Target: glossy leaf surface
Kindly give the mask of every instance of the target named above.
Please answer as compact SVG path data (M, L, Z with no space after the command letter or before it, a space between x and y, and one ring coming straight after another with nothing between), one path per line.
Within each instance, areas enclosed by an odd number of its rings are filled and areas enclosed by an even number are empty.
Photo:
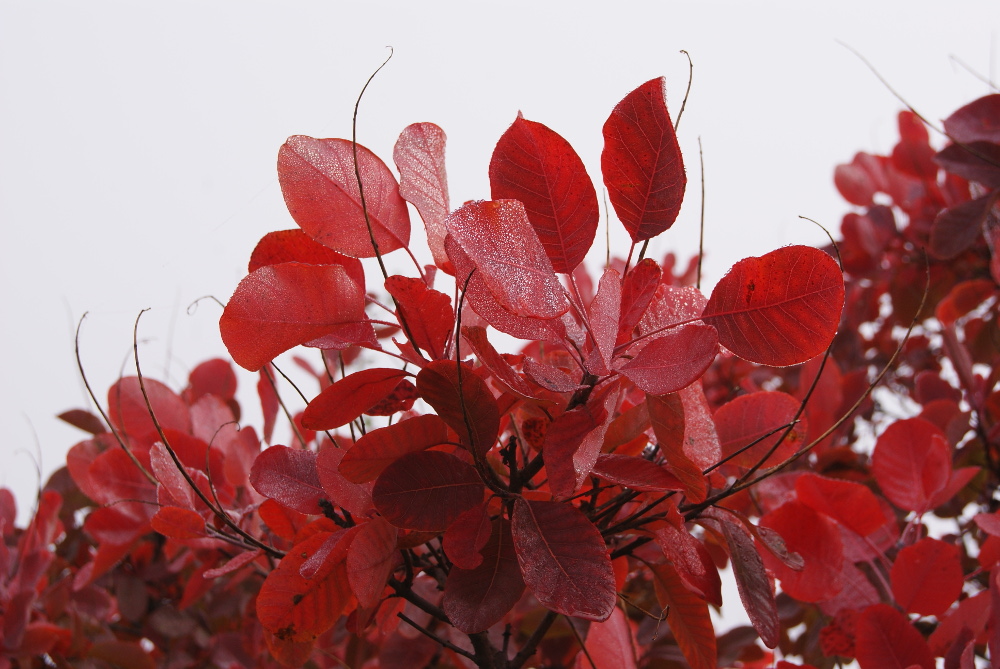
M306 514L322 514L322 509L318 502L327 496L320 481L317 466L317 456L313 451L294 449L283 446L273 446L261 452L255 461L250 474L250 482L259 493L281 503L287 507Z
M446 135L439 126L427 122L412 124L404 128L394 147L393 159L400 174L399 192L401 196L415 206L424 222L429 247L436 265L443 270L453 274L454 270L444 250L444 239L446 235L444 220L450 209L445 162Z
M637 353L634 358L617 369L631 380L635 385L648 394L659 395L675 392L689 385L702 376L717 354L719 341L715 328L700 323L692 323L670 331L654 339Z
M310 402L303 413L302 422L305 427L315 430L333 429L348 423L356 418L392 393L400 381L408 376L408 372L402 370L389 368L374 368L357 371L330 385Z

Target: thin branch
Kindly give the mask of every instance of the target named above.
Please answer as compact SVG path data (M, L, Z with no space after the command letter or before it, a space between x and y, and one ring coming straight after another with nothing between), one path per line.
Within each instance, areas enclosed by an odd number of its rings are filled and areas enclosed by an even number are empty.
M675 134L679 126L680 120L685 110L688 99L690 93L693 80L693 62L689 54L686 50L682 50L679 52L683 54L687 57L689 64L689 77L685 93L680 110L679 110L677 118L674 124L674 128Z

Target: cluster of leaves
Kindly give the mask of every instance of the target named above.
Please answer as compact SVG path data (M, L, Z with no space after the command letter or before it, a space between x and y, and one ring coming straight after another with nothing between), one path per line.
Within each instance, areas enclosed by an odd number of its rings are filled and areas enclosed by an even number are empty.
M499 140L489 167L492 200L449 207L442 129L427 122L406 127L393 152L399 180L377 156L350 140L291 137L279 151L278 176L297 229L270 233L260 241L219 325L234 362L258 374L264 434L237 425L236 378L229 362L215 359L196 368L180 394L138 373L112 386L102 420L80 409L62 417L91 433L44 488L31 526L16 529L12 496L0 490L0 603L4 666L133 666L496 667L771 667L780 648L780 667L826 667L855 656L862 667L973 667L974 655L1000 652L992 602L1000 596L1000 517L991 498L1000 483L1000 334L996 323L1000 95L977 100L944 122L952 145L935 154L923 124L909 111L900 115L901 142L890 157L862 154L835 172L838 188L859 210L844 217L840 250L794 246L740 261L705 297L693 265L677 275L672 255L660 263L644 257L645 242L672 227L687 183L661 80L652 80L624 97L604 124L603 181L615 214L633 241L626 260L612 260L595 281L583 268L601 219L595 188L573 148L550 128L519 116ZM321 390L294 417L277 391L273 358L300 345L319 349L320 369L297 357ZM709 611L722 603L719 569L731 565L751 625L716 638ZM382 256L400 250L411 257L408 202L420 213L434 264L389 277ZM518 354L500 354L488 338L490 328L528 342ZM294 432L290 445L270 445L282 407ZM367 278L360 258L376 258L382 279ZM948 528L928 536L928 519Z

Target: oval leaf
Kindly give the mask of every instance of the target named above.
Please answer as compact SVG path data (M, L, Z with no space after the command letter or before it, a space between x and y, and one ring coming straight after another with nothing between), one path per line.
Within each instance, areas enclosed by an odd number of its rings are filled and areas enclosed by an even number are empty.
M320 481L317 466L317 455L313 451L294 449L284 446L273 446L262 451L255 461L250 473L250 482L259 493L274 500L291 509L307 514L322 514L320 500L325 499L326 494Z
M448 426L436 415L428 414L419 416L385 427L371 430L361 437L346 453L340 463L339 470L345 479L354 483L364 483L374 480L387 466L400 457L409 453L422 451L439 444L449 441Z
M719 340L715 328L699 323L692 323L670 331L647 344L636 356L617 369L642 390L651 395L663 395L680 390L701 377L715 358L719 349Z
M934 669L935 662L927 643L922 634L913 626L905 615L887 604L876 604L866 608L857 621L855 628L855 656L861 669L909 669L916 666L922 669Z
M403 456L385 469L376 481L372 493L372 499L378 512L395 526L404 529L443 532L460 514L482 502L485 488L475 468L452 455L437 451L424 451Z
M800 402L788 394L775 391L762 391L740 396L722 406L715 414L715 422L724 457L733 457L729 462L740 467L767 466L776 465L794 454L802 444L806 434L806 427L803 416L779 445L779 441L786 433L784 426L794 419L799 410ZM773 447L775 452L769 454ZM747 447L757 440L753 446Z
M619 485L640 491L661 492L673 490L686 490L685 485L675 476L662 466L640 457L614 454L603 454L598 456L597 461L592 471L593 474L603 479Z
M363 286L365 282L363 266L358 259L341 254L313 240L300 229L269 232L258 242L252 253L247 270L250 274L261 267L289 262L298 262L318 265L333 264L342 266L357 285Z
M393 159L400 174L399 192L402 197L414 205L423 220L430 249L436 265L445 272L454 274L454 269L444 250L444 239L447 233L443 220L450 210L445 161L446 135L440 127L432 123L424 122L408 125L401 133L394 148Z
M943 434L934 424L919 418L912 418L897 421L889 426L878 439L872 455L872 471L879 486L886 498L901 509L923 513L932 508L936 495L946 487L951 477L951 449Z
M890 579L895 600L906 612L926 616L941 616L961 594L964 581L959 548L940 540L927 537L901 549L897 555L890 572Z
M334 429L350 422L391 394L399 382L410 374L402 370L387 368L373 368L355 372L330 385L309 403L302 415L302 425L308 429L317 430Z
M805 246L791 246L779 249L758 258L747 258L736 263L715 287L702 316L704 321L718 329L720 342L732 352L749 361L772 366L786 366L801 363L823 352L831 342L839 324L844 302L844 286L843 277L835 260L823 251Z
M500 416L496 401L486 384L469 365L463 364L460 373L457 367L458 363L446 360L431 362L418 374L416 384L421 397L434 408L440 418L459 435L462 442L478 456L482 456L492 448L499 432ZM461 373L461 386L458 380Z

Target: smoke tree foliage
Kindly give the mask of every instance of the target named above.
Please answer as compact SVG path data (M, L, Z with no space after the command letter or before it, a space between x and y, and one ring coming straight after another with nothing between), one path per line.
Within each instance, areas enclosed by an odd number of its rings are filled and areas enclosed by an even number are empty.
M924 124L912 111L899 114L900 142L888 157L861 153L835 171L836 186L851 205L835 248L792 246L738 262L707 295L698 289L696 267L643 257L644 243L670 229L682 204L687 179L660 78L625 95L604 123L601 179L614 214L634 244L593 275L583 265L602 219L597 189L571 145L548 126L519 116L498 141L489 166L491 199L453 206L448 196L444 130L429 122L405 127L391 156L396 169L353 141L292 136L278 151L278 179L296 227L261 238L219 324L233 362L258 374L263 426L241 426L233 364L220 358L200 364L179 393L140 372L111 386L100 416L76 409L60 416L88 433L41 491L31 525L17 529L12 494L0 490L0 667L469 667L496 668L832 667L856 659L861 668L971 668L977 658L1000 657L1000 515L995 497L1000 479L1000 335L996 315L1000 262L1000 94L978 99L943 122L948 145L936 152ZM319 388L276 443L277 423L291 391L279 393L274 357L300 346L297 362L314 375ZM730 564L752 626L716 635L709 610L722 605L719 570ZM422 221L434 264L389 276L381 257L409 253L414 209ZM497 351L495 331L524 341L517 354ZM377 258L382 274L365 271L359 258Z

